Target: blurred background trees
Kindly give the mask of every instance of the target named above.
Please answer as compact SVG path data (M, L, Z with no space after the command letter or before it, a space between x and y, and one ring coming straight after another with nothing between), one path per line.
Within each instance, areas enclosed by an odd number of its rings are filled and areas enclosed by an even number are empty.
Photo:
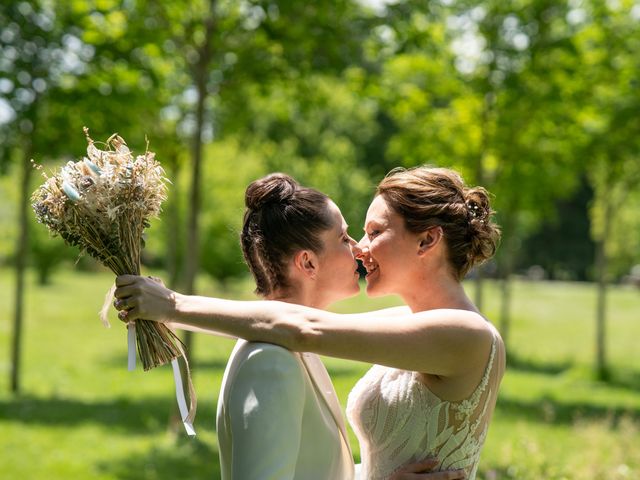
M489 275L502 281L500 329L508 342L510 321L510 280L514 275L596 282L600 297L593 317L598 326L594 366L600 377L606 377L606 284L629 278L632 266L640 263L640 4L630 0L524 0L516 2L457 0L424 1L320 0L315 2L202 0L169 2L97 0L67 1L5 1L0 8L0 203L0 263L16 270L13 371L18 372L25 267L33 266L42 282L55 282L55 268L76 258L59 240L50 240L28 213L28 197L41 178L29 167L31 158L51 169L82 155L85 144L81 126L88 126L96 140L118 131L136 151L144 150L146 137L173 182L163 218L148 231L146 264L165 269L171 286L196 292L195 271L204 271L221 283L246 274L237 239L243 208L243 190L248 182L272 170L284 171L332 196L341 207L356 239L376 182L391 168L429 163L459 169L470 183L485 185L495 196L495 208L505 236L495 262L472 273L478 283L476 302L482 303L482 279Z

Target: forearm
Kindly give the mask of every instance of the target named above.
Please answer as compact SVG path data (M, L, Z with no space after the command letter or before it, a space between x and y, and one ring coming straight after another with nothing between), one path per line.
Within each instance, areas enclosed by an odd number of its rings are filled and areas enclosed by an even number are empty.
M457 318L461 313L451 310L447 313L437 312L422 312L417 318L412 315L394 315L356 314L342 315L279 301L235 301L207 297L176 295L175 320L180 323L205 330L219 332L248 340L275 344L293 351L306 351L334 357L380 364L392 367L446 376L460 375L468 370L468 365L485 363L491 344L491 336L484 320ZM479 335L480 329L484 329L484 335Z
M311 310L297 305L274 301L238 301L199 296L185 295L176 295L175 302L175 314L169 323L179 328L223 334L252 341L259 341L271 343L282 346L291 350L303 351L308 335L309 326L312 322L309 318Z
M172 330L179 330L190 331L196 333L203 333L208 335L212 335L218 337L232 339L236 339L239 337L236 336L220 332L213 330L195 326L184 323L181 323L177 321L168 321L164 324Z
M124 275L117 278L116 301L121 320L148 319L187 329L220 333L252 341L259 341L279 345L293 351L306 351L335 357L380 364L392 367L446 376L460 375L468 370L467 366L486 362L494 334L485 319L473 312L451 309L434 310L405 315L385 311L359 314L338 314L280 301L237 301L197 296L181 295L145 277Z

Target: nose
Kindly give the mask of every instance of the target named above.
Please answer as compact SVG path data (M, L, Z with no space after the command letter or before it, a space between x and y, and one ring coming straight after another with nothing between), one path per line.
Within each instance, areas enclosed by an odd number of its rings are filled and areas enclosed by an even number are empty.
M361 259L369 251L369 240L367 236L368 235L364 235L362 239L352 247L354 255L357 259Z
M351 237L349 237L350 241L350 245L352 253L355 259L356 258L361 254L361 250L360 249L357 241Z

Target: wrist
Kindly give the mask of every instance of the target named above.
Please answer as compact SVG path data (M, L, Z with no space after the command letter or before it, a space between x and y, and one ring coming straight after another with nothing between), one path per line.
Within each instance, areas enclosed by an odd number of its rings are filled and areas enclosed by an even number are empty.
M188 311L186 307L187 301L188 296L174 291L173 304L173 313L170 317L170 321L182 322L187 314Z

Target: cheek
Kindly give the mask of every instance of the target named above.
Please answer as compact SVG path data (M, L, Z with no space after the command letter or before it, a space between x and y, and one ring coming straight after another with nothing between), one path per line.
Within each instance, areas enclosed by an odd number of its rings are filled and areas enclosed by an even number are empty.
M356 262L350 248L349 247L342 255L341 261L342 265L346 268L350 268L355 269Z
M392 269L397 262L400 261L400 257L402 252L398 250L402 248L398 244L393 241L393 238L387 237L385 238L380 238L373 242L370 249L371 256L376 263L385 269L389 274L389 269Z
M348 270L355 270L355 261L349 248L343 248L342 246L331 253L326 264L327 276L331 278L336 278L343 277Z
M352 254L350 249L341 252L336 262L335 267L336 274L343 276L348 273L353 273L356 268L356 262Z
M371 242L369 249L371 254L377 262L379 256L384 256L385 252L389 249L387 248L388 244L388 239L380 237Z

